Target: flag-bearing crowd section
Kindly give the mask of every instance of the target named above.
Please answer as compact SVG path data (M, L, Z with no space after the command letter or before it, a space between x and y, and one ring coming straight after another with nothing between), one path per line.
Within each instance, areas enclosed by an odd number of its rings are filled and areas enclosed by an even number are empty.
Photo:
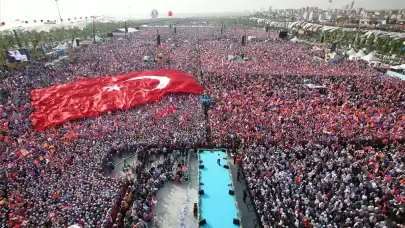
M126 110L134 106L157 101L167 94L172 93L184 93L201 94L203 90L202 86L191 76L178 71L168 70L141 72L83 80L46 88L31 91L32 100L32 104L35 110L31 116L32 124L38 131L42 131L51 126L64 123L68 121L86 117L94 117L109 111Z
M133 226L149 219L154 195L169 174L172 167L160 167L158 176L147 167L138 167L139 179L131 186L124 180L107 177L105 167L122 148L151 145L139 155L166 153L164 147L180 148L208 146L205 128L211 128L212 143L234 149L242 158L240 163L249 190L258 213L258 221L266 227L288 226L327 227L399 227L405 223L404 120L403 97L405 93L404 81L386 76L364 62L344 60L336 63L313 61L314 57L325 57L324 48L314 48L314 44L294 43L275 39L276 34L269 34L256 30L230 29L225 35L212 28L179 28L169 44L158 49L152 40L156 34L156 29L145 29L127 39L75 49L73 56L78 62L47 68L41 64L32 64L20 69L2 70L0 85L0 162L6 173L7 194L0 187L1 224L9 223L11 227L41 227L44 223L62 227L75 223L90 227L112 227L124 220ZM137 98L144 94L155 95L167 83L166 75L155 74L141 75L142 79L106 83L95 87L101 92L91 92L92 87L67 95L51 91L59 86L106 76L122 75L128 72L144 72L153 69L173 69L196 76L203 69L201 82L213 103L206 121L198 94L171 93L162 96L159 100L123 110L125 97L129 90L122 86L130 85L138 91L138 84L144 83L144 89L134 94ZM49 125L45 131L35 131L29 116L47 104L50 120L61 120L65 110L54 101L67 96L73 100L88 90L92 97L87 103L68 103L67 116L71 117L71 107L84 112L89 107L97 108L118 107L116 112L100 114L92 118L77 117L76 121ZM267 42L248 41L241 47L240 38L244 33L258 37L269 37ZM40 88L49 88L53 99L41 101L42 95L35 98L35 91ZM155 50L162 53L162 61L151 62L142 58ZM169 33L160 32L162 42L168 41ZM326 88L322 91L306 84L319 85ZM130 204L129 213L119 215ZM237 61L223 57L236 56ZM162 164L172 161L170 155ZM150 164L150 158L144 158L145 164Z

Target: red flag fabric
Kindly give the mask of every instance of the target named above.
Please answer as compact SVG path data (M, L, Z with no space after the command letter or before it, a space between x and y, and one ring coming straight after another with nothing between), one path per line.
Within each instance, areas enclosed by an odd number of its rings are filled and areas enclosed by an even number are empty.
M31 91L32 104L36 111L31 116L31 120L33 125L38 131L42 131L52 126L64 123L67 121L87 117L93 117L109 111L120 110L125 110L138 105L158 101L164 96L169 93L185 93L202 94L203 88L193 77L182 72L171 70L157 70L159 71L137 72L120 75L82 80L70 83Z
M155 119L158 120L163 117L163 116L167 114L167 110L165 109L166 110L162 110L156 113L158 114L155 115Z
M168 114L172 114L170 113L174 112L175 109L173 103L171 106L167 111Z
M183 116L183 120L180 125L183 127L183 125L184 127L186 123L188 118L188 112L185 112L187 113Z

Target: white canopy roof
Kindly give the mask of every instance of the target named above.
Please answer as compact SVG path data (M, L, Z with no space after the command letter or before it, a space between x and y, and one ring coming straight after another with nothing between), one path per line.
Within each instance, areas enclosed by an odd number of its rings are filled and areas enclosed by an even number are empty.
M405 70L405 64L403 64L401 65L394 66L390 67L393 69L400 70Z
M286 22L272 21L269 19L264 19L253 17L252 17L248 19L256 21L259 23L264 23L271 26L276 27L282 27L290 29L296 29L301 28L315 32L334 31L339 30L345 32L345 31L354 32L358 30L358 28L346 28L330 26L323 25L300 21L290 22ZM378 30L368 30L365 36L369 37L372 33L373 34L377 36L387 36L393 38L399 38L397 39L405 38L405 34L400 32L385 32Z
M80 228L80 226L76 224L72 225L67 228Z
M128 27L127 30L128 28L128 33L132 33L140 31L134 28ZM125 28L122 28L117 30L120 30L118 31L125 32Z
M371 53L364 57L363 56L363 60L367 61L372 62L380 61L380 59L376 57L374 52L371 52Z
M290 42L296 43L300 41L297 37L295 37L289 41L292 41Z
M366 56L364 52L362 51L364 50L360 50L356 55L358 57L362 57Z
M95 38L96 42L99 42L103 39L97 35L95 35Z
M66 48L67 47L63 44L58 44L58 46L52 49L57 50L65 50Z
M354 50L353 48L349 50L346 54L350 56L356 55L357 54Z
M317 89L328 88L324 85L320 86L318 85L310 84L306 84L304 85L311 89Z
M248 36L248 41L254 40L258 38L255 36Z

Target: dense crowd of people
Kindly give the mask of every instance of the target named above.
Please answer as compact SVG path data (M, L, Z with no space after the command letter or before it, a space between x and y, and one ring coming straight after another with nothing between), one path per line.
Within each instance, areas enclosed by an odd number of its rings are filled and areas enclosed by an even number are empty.
M177 183L189 181L187 179L187 153L181 153L180 150L169 151L157 150L152 150L147 153L147 155L137 155L142 157L135 170L137 181L132 184L129 193L132 196L127 204L132 204L125 216L124 222L125 228L138 227L144 227L144 225L151 223L154 217L152 211L153 207L156 205L157 201L156 195L158 190L163 187L166 181L173 181Z
M318 145L304 147L295 145L290 148L271 146L267 148L259 146L247 148L245 152L244 165L245 177L251 191L254 203L265 227L404 227L405 221L405 212L404 208L405 198L404 186L405 181L403 145L399 146L387 146L381 149L377 149L372 147L350 144L345 146L333 147Z
M11 227L62 227L76 223L91 227L121 227L139 223L138 227L152 219L150 202L167 177L174 162L165 160L165 166L143 167L138 170L138 179L130 181L108 176L105 166L114 151L124 147L144 145L159 148L166 146L177 148L208 146L211 142L217 146L244 146L243 167L263 224L269 227L295 225L315 226L328 225L332 227L373 226L390 227L391 222L404 225L405 191L403 143L405 122L405 82L385 76L364 63L343 60L334 64L313 61L314 56L324 56L324 48L313 49L313 45L303 43L295 44L275 39L275 35L256 30L229 29L223 34L216 28L196 28L179 28L174 35L161 28L162 46L156 47L155 29L144 29L127 39L121 40L114 39L74 50L72 63L51 67L39 62L17 69L1 69L0 96L0 143L1 155L0 190L1 224L7 224ZM166 96L159 102L138 106L132 109L110 112L98 117L70 121L42 132L36 132L31 124L30 115L33 111L30 101L30 90L85 79L154 69L175 69L194 75L205 88L204 94L211 98L211 108L206 117L199 95L179 94ZM241 46L240 39L245 32L252 36L261 37L267 41L253 41ZM160 111L174 107L173 111L161 117L156 116ZM237 56L240 61L228 60L227 55ZM313 84L324 88L311 88Z

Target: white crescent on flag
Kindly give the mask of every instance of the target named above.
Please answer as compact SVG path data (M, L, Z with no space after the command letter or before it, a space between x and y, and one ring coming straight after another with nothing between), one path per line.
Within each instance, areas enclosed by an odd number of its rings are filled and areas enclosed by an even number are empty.
M125 81L132 81L137 80L148 79L159 80L159 84L153 89L152 90L162 89L166 88L170 81L170 78L166 76L139 76L141 77L137 77L131 78Z

